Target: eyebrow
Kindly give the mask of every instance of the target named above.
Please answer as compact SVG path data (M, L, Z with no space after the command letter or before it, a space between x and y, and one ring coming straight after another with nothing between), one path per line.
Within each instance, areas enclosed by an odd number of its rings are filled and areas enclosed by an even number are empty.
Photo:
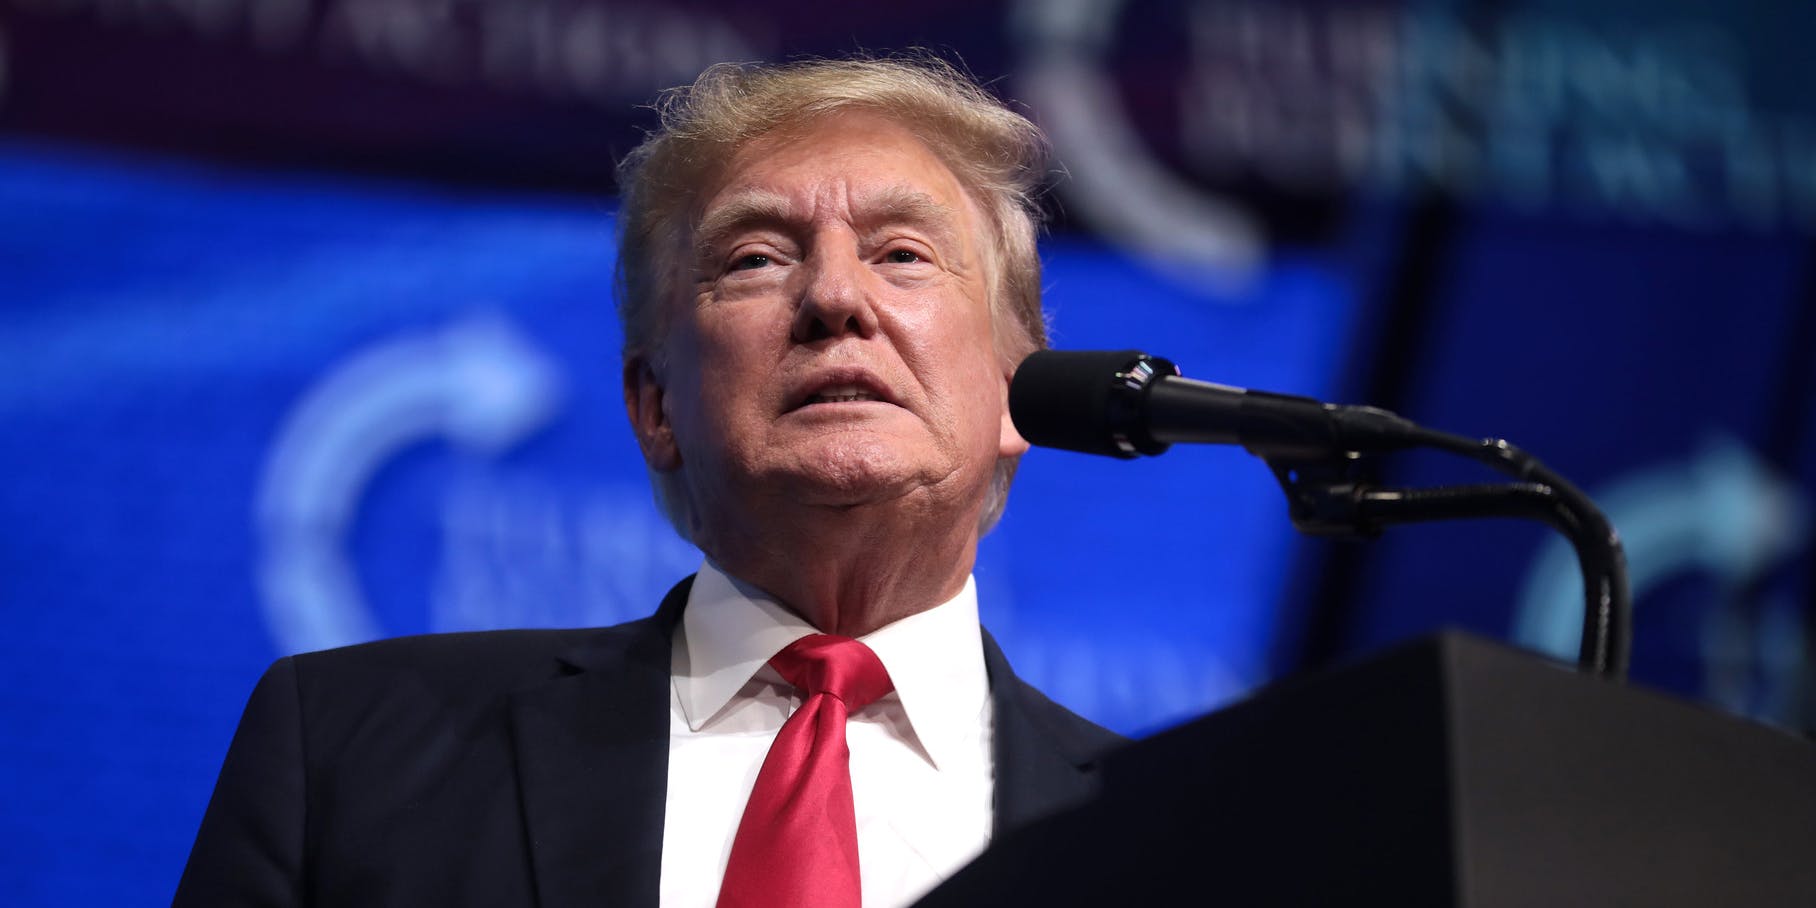
M957 212L925 192L907 185L892 185L867 195L860 202L857 229L870 232L888 224L905 224L924 230L946 246L954 239ZM784 227L800 220L791 202L781 194L759 188L741 192L704 214L695 230L695 250L704 258L739 230L760 226Z
M709 254L731 234L741 229L761 225L781 226L791 221L791 204L779 193L754 189L741 192L728 201L715 207L703 215L694 232L696 251L702 258Z
M901 185L893 185L885 188L866 200L860 211L865 215L858 227L872 230L887 224L903 224L913 226L928 232L943 245L956 245L946 242L953 239L959 214L924 191Z

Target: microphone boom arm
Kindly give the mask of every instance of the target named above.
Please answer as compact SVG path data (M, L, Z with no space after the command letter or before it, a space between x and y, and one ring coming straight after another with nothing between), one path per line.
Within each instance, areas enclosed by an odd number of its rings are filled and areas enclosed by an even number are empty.
M1294 528L1312 535L1374 537L1387 525L1478 517L1509 517L1541 521L1565 535L1575 551L1584 583L1585 609L1578 665L1585 672L1617 680L1626 677L1631 643L1631 603L1624 552L1612 525L1588 497L1530 455L1501 439L1476 440L1418 427L1415 434L1418 444L1468 456L1519 480L1513 483L1464 485L1422 489L1382 488L1354 480L1350 475L1358 456L1352 453L1319 459L1265 458L1287 496Z
M1183 378L1174 362L1137 351L1044 351L1029 355L1018 368L1009 390L1009 406L1018 431L1033 444L1127 459L1164 453L1173 443L1237 444L1268 463L1290 499L1294 526L1307 533L1371 537L1389 524L1485 516L1535 518L1561 531L1573 543L1585 583L1586 608L1579 663L1589 673L1619 679L1626 674L1631 642L1631 605L1624 553L1613 526L1586 495L1531 456L1500 439L1478 440L1428 429L1379 408L1327 404L1313 399L1250 390ZM1426 489L1381 489L1355 481L1351 473L1361 457L1417 447L1433 448L1467 456L1516 479L1515 483Z

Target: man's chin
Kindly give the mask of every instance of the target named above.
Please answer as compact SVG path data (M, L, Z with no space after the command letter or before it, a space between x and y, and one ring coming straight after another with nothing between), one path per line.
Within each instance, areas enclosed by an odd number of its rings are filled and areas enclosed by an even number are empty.
M789 489L791 499L805 504L833 507L851 507L883 503L902 498L927 483L931 470L917 459L903 456L899 443L892 440L843 437L812 446L793 459L777 487Z
M847 467L834 471L812 471L794 476L789 484L793 499L803 504L833 508L849 508L884 504L906 498L924 484L898 470L853 468Z

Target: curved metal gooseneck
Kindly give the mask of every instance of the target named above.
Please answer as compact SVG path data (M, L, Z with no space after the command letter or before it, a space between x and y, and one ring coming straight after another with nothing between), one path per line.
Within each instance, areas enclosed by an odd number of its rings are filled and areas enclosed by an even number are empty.
M1614 527L1585 494L1532 456L1501 439L1479 440L1418 427L1409 441L1413 444L1465 455L1519 481L1512 483L1453 486L1424 489L1379 488L1352 478L1358 455L1306 460L1266 458L1289 499L1293 525L1302 532L1320 535L1373 537L1386 525L1478 517L1513 517L1542 521L1562 533L1574 547L1584 582L1585 610L1578 664L1586 672L1617 680L1626 676L1631 646L1631 602L1624 552Z
M1017 429L1033 444L1124 459L1162 454L1174 443L1239 444L1269 464L1287 495L1295 528L1312 534L1369 537L1391 524L1501 515L1540 520L1562 532L1575 547L1585 584L1586 609L1579 663L1583 669L1603 677L1624 678L1630 649L1630 599L1624 554L1612 525L1587 496L1535 458L1499 439L1482 440L1431 430L1379 408L1329 405L1312 399L1183 379L1175 363L1134 350L1112 351L1041 351L1029 356L1018 369L1008 396ZM1417 447L1435 448L1470 457L1514 478L1516 482L1418 489L1379 488L1355 478L1362 457Z

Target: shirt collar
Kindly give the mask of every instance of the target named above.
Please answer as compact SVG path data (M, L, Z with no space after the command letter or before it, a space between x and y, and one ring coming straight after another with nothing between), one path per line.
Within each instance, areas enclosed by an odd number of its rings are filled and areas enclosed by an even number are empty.
M975 583L970 576L957 596L929 610L904 618L859 638L875 652L888 671L910 726L936 768L954 765L977 749L975 742L988 701L988 680L983 658ZM697 732L719 713L775 654L794 640L820 631L762 591L724 573L709 558L697 573L682 620L682 645L677 645L674 679L681 708L690 729Z

